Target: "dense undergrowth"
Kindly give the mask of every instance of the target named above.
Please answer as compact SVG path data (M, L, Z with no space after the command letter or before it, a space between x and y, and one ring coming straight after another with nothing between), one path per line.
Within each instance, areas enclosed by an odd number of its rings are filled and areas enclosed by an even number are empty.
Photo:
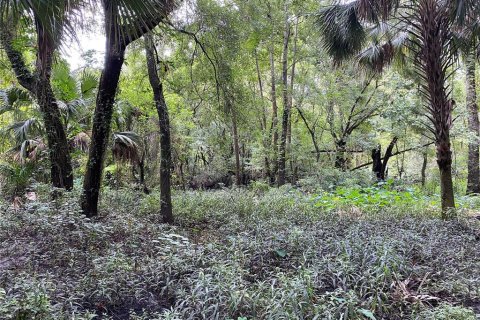
M440 221L431 200L418 190L391 186L345 188L340 185L327 192L308 187L272 189L258 182L249 189L175 192L174 197L176 224L170 227L159 223L157 192L147 196L128 190L105 190L102 202L102 217L92 221L80 216L75 192L50 200L48 188L37 186L38 199L24 202L22 209L15 210L4 203L0 217L0 319L474 319L480 312L480 254L478 221L461 212L458 221ZM477 199L462 200L465 207L476 208Z

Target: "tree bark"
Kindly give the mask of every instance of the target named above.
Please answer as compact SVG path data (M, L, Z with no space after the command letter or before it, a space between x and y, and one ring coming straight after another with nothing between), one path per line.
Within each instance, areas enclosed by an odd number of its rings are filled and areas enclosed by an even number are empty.
M288 89L288 48L290 36L290 25L288 19L287 5L285 5L285 25L283 43L282 66L283 97L283 104L282 131L279 148L278 167L278 172L277 185L281 186L285 184L286 170L286 145L288 130L288 123L290 115L290 107Z
M466 69L466 103L468 115L468 129L471 136L468 146L468 169L467 188L466 190L467 194L476 193L480 193L480 171L479 138L480 130L478 112L478 107L476 99L476 89L475 72L476 68L475 61L475 54L472 50L467 56L465 61Z
M83 213L88 217L92 217L98 215L98 205L99 195L102 179L103 166L107 145L109 140L114 101L124 60L125 52L126 47L123 42L116 38L118 31L118 24L116 9L112 3L104 3L105 26L106 32L106 47L105 60L99 84L93 121L93 125L91 142L83 186L83 193L81 199L81 205Z
M263 84L261 76L260 69L257 52L255 50L255 57L257 76L259 87L262 106L262 113L261 126L263 137L263 146L265 150L269 150L269 142L266 137L267 124L267 120L265 106L264 101ZM270 161L268 156L268 152L265 152L264 159L264 177L271 177L270 166Z
M398 139L394 137L387 148L385 154L382 159L381 152L381 146L379 145L374 149L372 151L372 164L373 162L372 170L375 174L377 181L385 181L387 174L387 167L389 159L393 156L393 149Z
M99 84L93 121L93 127L86 172L83 187L83 193L81 201L81 206L84 214L88 217L96 216L98 212L98 204L100 188L102 180L103 163L107 146L109 140L114 101L122 67L124 60L125 48L115 46L110 38L107 42L107 48L104 67L101 76Z
M428 128L435 135L435 142L437 150L437 162L440 172L442 215L445 219L452 218L451 209L455 209L452 175L451 171L452 159L450 140L450 131L452 124L452 113L455 103L448 97L447 84L449 66L453 63L449 55L444 52L449 48L451 39L450 34L451 25L448 16L448 11L445 5L435 0L422 0L417 3L418 23L412 25L417 36L417 41L419 48L415 62L425 81L421 85L428 103L425 107L433 126Z
M233 144L234 148L235 164L235 168L236 186L240 186L242 182L241 175L240 152L239 143L237 124L237 116L236 111L234 108L230 107L232 123L232 128ZM229 103L231 102L226 102Z
M426 182L426 170L428 162L428 153L426 148L425 151L422 153L423 159L421 171L421 183L422 187L424 187Z
M149 80L154 94L154 99L159 119L160 139L160 191L161 205L160 212L164 223L173 223L173 214L171 196L171 178L172 156L171 149L170 126L168 110L163 91L163 84L158 75L157 66L158 57L157 57L152 34L145 34L145 45Z
M141 21L129 21L129 23L122 24L121 10L118 6L117 2L110 0L102 0L106 40L106 47L104 67L100 79L96 101L96 105L93 122L92 136L91 143L83 187L83 192L80 201L83 213L88 217L92 217L98 215L98 205L99 195L102 179L103 166L107 145L109 140L114 101L125 56L126 46L139 38L159 24L173 8L173 3L166 2L164 7L165 15L160 15L149 17L149 20Z
M450 146L450 139L448 134L441 136L437 141L436 145L437 147L437 163L440 171L441 193L442 217L445 219L450 218L449 213L449 209L455 208L453 183L452 176L451 170L452 172L452 154Z
M51 182L54 187L70 190L73 188L73 173L67 138L64 126L62 122L59 108L50 82L51 78L52 61L56 45L49 35L45 31L43 27L38 20L35 22L37 37L37 49L36 70L33 75L25 64L22 54L13 47L13 36L10 31L2 27L0 34L1 42L19 83L34 96L39 106L47 135L47 141L49 152Z
M346 139L342 139L338 141L337 140L336 145L335 164L335 168L345 171L347 169L346 148Z
M272 121L270 131L270 141L272 141L272 151L273 149L272 159L273 167L270 173L270 183L273 184L278 170L277 166L278 164L277 160L278 142L278 109L276 97L276 83L275 72L274 51L274 47L273 42L269 53L270 59L271 86L272 113Z

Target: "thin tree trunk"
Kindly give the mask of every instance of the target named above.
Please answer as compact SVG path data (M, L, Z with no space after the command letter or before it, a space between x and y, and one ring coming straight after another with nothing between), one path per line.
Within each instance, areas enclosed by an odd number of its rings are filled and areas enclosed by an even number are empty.
M235 169L236 185L239 186L241 185L241 172L240 155L239 140L238 136L237 123L237 118L236 111L234 108L230 108L232 119L232 126L233 144L234 148L235 164Z
M386 179L387 175L387 168L388 162L390 158L393 154L393 149L398 139L397 137L394 137L387 148L387 149L383 158L383 162L382 163L380 179L383 181Z
M293 94L295 75L297 59L297 51L298 29L298 25L299 21L297 16L294 30L293 51L292 60L292 64L290 78L289 102L289 109L290 109L288 122L287 141L287 149L289 153L291 152L292 130L292 120L293 98ZM290 156L290 168L292 175L291 183L295 185L296 179L296 174L294 174L294 164L293 158L294 157Z
M472 193L480 193L480 174L479 143L479 127L478 106L476 102L476 89L475 72L476 68L475 61L475 53L473 51L467 55L465 62L466 66L466 101L468 116L468 129L471 136L468 146L468 163L467 194Z
M285 184L286 168L286 144L288 127L288 123L290 115L290 107L288 91L288 48L290 36L290 25L288 19L287 5L285 5L285 26L283 44L282 67L283 95L283 104L282 131L279 148L278 168L278 172L277 185L281 186Z
M278 141L278 109L276 97L276 80L275 75L274 52L274 46L272 42L272 46L269 53L270 57L271 88L272 112L272 121L270 131L270 141L272 141L272 152L273 150L272 159L273 167L271 171L270 179L270 183L273 184L278 170L277 165L278 165L277 161Z
M255 50L255 58L257 75L259 87L262 106L262 118L261 122L262 126L263 144L264 149L267 150L269 149L269 142L266 136L267 124L266 111L264 102L263 84L261 76L259 64L258 59L257 53ZM270 167L270 163L267 151L264 157L264 164L265 168L264 173L265 177L271 177Z
M381 180L382 161L381 154L381 145L378 145L377 147L372 150L372 156L371 154L372 160L372 171L375 175L375 177L377 180L377 181Z
M427 148L426 148L422 155L423 155L423 159L421 171L421 183L422 187L424 187L426 182L426 170L428 162L428 155Z
M171 176L172 158L171 149L170 126L168 110L164 96L163 89L163 85L157 71L157 63L158 59L155 48L152 35L147 33L145 36L145 45L147 61L147 66L149 79L154 95L154 99L159 119L160 139L160 196L161 204L160 213L164 223L173 223L173 214L171 196Z

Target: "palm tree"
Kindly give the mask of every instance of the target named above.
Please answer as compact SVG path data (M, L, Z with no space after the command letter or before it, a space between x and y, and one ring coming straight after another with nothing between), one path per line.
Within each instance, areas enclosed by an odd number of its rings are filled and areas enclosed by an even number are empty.
M62 123L58 102L51 87L51 75L54 55L64 35L73 32L70 23L79 8L81 1L59 0L45 2L40 0L22 1L0 0L0 41L15 73L19 84L30 92L35 98L40 108L47 136L50 161L51 180L54 187L64 188L70 190L73 186L73 177L71 161L65 129ZM22 20L33 23L36 36L37 46L35 70L30 70L22 54L14 44L15 37L22 31L20 27Z
M92 142L90 147L81 200L81 206L84 214L88 217L96 216L98 212L98 203L105 153L109 139L115 98L127 46L151 30L164 20L174 7L174 0L102 0L104 20L104 26L106 37L106 47L104 67L100 79L93 122L92 135Z
M420 90L425 99L424 112L430 123L426 128L433 134L437 150L437 162L440 173L442 213L444 218L449 217L449 213L455 206L451 169L452 157L450 138L450 130L452 123L452 113L455 103L450 97L450 91L447 81L450 76L455 57L453 41L453 27L468 21L465 17L473 16L478 6L474 1L432 0L377 0L371 1L357 0L346 4L334 5L322 11L319 16L319 20L324 39L325 48L337 63L360 54L368 38L368 30L375 26L387 25L393 28L395 36L386 31L383 42L376 45L372 55L373 65L384 65L391 62L398 48L408 48L412 54L411 58L414 64L416 72L421 79Z

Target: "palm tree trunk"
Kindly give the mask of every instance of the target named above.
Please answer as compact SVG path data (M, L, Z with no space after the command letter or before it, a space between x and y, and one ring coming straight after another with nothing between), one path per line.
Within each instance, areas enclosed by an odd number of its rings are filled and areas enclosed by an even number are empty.
M171 196L171 176L172 158L171 149L170 126L168 110L163 91L163 85L158 75L156 66L157 58L153 38L151 34L145 34L145 45L147 61L147 66L149 79L154 95L155 103L159 119L160 137L160 189L161 205L160 212L164 223L173 223L173 214Z
M277 185L281 186L285 184L286 168L286 145L288 130L288 122L290 114L290 107L288 91L288 47L290 36L290 26L288 20L288 16L287 7L285 4L285 24L283 49L282 66L283 95L283 105L284 107L282 121L282 131L279 149L278 168L278 172Z
M41 111L46 131L49 151L51 179L52 185L55 187L70 190L73 188L73 176L71 160L68 144L64 127L61 120L61 116L48 78L42 78L37 83L36 98Z
M480 178L479 139L479 127L478 106L476 102L476 89L475 72L476 68L475 61L475 52L469 52L465 60L466 68L466 101L468 116L468 129L471 136L468 146L468 163L467 194L472 193L480 193Z
M107 44L105 61L99 84L94 115L92 135L86 171L83 186L83 192L81 200L81 205L83 213L88 217L92 217L98 215L98 205L99 195L102 178L103 165L110 133L114 102L125 54L125 47L118 44L108 36L112 32L107 32Z
M444 138L437 142L437 161L440 173L441 191L441 201L443 212L442 211L443 218L449 218L448 214L448 209L455 207L454 198L454 193L452 175L452 153L450 149L450 140L448 135L444 137Z
M437 150L437 163L440 171L442 218L451 218L450 213L455 206L451 168L452 164L452 155L450 141L450 129L452 125L452 111L455 104L453 100L449 99L446 84L448 70L453 62L449 55L444 53L449 46L450 39L449 32L451 27L447 9L444 4L435 0L422 0L417 3L418 23L413 25L419 48L418 57L415 61L425 80L421 89L428 101L426 108L433 126L429 128L435 135L435 142Z
M51 76L52 60L55 48L55 46L50 36L46 35L44 29L37 20L36 22L37 42L37 57L35 73L32 74L26 65L22 54L13 47L13 37L10 31L5 28L0 31L1 42L14 71L18 81L22 86L34 95L40 109L46 131L49 151L51 182L54 187L70 190L73 188L73 176L71 160L67 139L64 126L61 120L60 112L50 82Z

